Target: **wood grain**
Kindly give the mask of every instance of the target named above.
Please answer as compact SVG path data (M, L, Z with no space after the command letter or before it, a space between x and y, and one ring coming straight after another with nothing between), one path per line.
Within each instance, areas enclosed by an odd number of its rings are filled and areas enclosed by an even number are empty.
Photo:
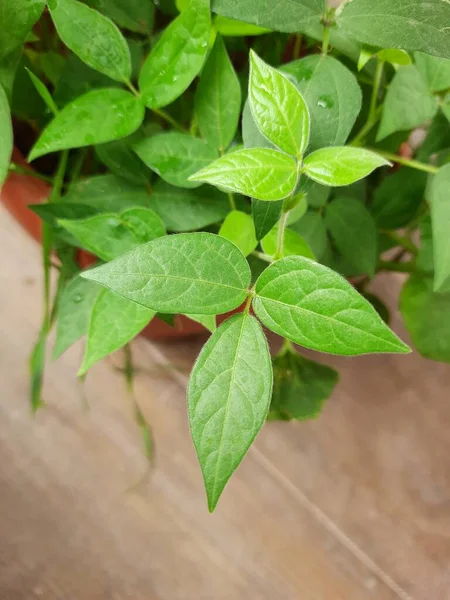
M199 470L188 431L185 400L186 377L202 343L198 340L177 344L152 344L142 339L134 341L133 350L138 369L136 393L141 408L153 429L156 441L155 466L149 471L141 450L139 434L132 418L132 406L119 370L120 354L94 368L84 390L90 410L84 410L83 391L75 377L82 348L76 346L48 368L45 389L46 407L32 420L27 405L27 357L38 331L40 315L40 263L38 246L24 235L4 211L0 213L0 325L0 415L0 600L179 600L394 600L444 600L450 597L450 393L450 368L413 356L396 357L380 356L351 359L320 357L341 370L341 384L319 420L303 424L272 423L266 426L227 488L214 516L208 514ZM402 277L386 277L377 287L394 302Z

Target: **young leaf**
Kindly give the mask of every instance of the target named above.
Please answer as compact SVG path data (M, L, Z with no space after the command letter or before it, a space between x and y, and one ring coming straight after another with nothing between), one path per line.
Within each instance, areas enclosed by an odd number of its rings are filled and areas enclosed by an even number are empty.
M188 188L199 187L200 183L189 181L189 177L218 158L218 153L215 148L209 145L202 140L188 135L176 132L168 132L140 140L133 144L133 149L143 162L163 179L173 185Z
M338 146L345 143L351 131L361 109L362 96L360 88L353 73L337 60L329 56L311 55L283 66L281 70L291 78L303 96L309 109L311 121L311 135L308 150L312 151L327 146Z
M338 197L327 206L326 213L326 223L332 237L342 257L352 265L359 273L368 275L372 277L375 273L377 258L377 232L374 220L364 205L359 200L349 197Z
M438 0L387 0L354 0L345 3L338 15L337 22L342 34L358 40L364 43L385 48L399 48L407 50L420 50L429 54L450 58L450 37L449 30L445 25L450 22L450 6L446 1Z
M386 95L381 123L377 135L377 141L381 140L389 135L398 131L409 130L422 124L427 120L433 118L437 111L437 101L428 90L420 74L414 65L399 68L393 79Z
M103 143L126 137L134 132L142 124L145 109L141 100L124 90L103 88L89 92L70 103L55 117L45 129L31 151L29 157L30 161L51 152Z
M220 34L224 36L240 37L254 36L270 33L270 29L260 27L234 19L230 19L217 15L214 19L213 25L215 30Z
M256 294L253 305L256 314L266 327L294 342L314 350L343 355L357 355L371 353L395 352L402 353L409 352L409 348L387 327L373 308L345 279L330 269L306 258L297 256L282 259L269 266L258 279L255 290Z
M0 85L0 190L7 175L13 148L13 135L10 111L8 100L1 84Z
M320 260L323 256L327 246L327 234L324 220L320 213L313 211L308 211L300 220L292 224L291 228L295 231L305 240L312 250L317 260Z
M348 185L357 181L365 177L378 167L385 165L390 165L389 161L370 151L363 149L348 146L344 147L333 147L320 149L307 156L304 162L303 167L304 172L312 179L321 184L335 187Z
M85 3L98 10L118 24L121 27L130 31L144 34L148 34L152 29L154 18L155 6L151 0L89 0Z
M150 209L138 207L127 209L119 214L109 213L100 214L81 220L59 220L59 224L72 234L81 244L85 248L103 260L109 261L140 245L163 236L167 233L160 217Z
M154 312L145 307L130 301L107 289L102 289L96 300L91 312L86 341L86 348L82 364L78 376L84 375L94 364L122 347L134 338L151 320L155 316Z
M97 11L76 0L49 0L48 4L50 12L58 34L62 41L84 62L89 66L115 80L126 82L131 78L131 61L130 52L125 39L114 23Z
M250 57L249 102L253 117L261 132L271 141L282 150L293 156L301 156L308 146L310 131L310 119L308 109L305 101L292 82L279 72L267 64L251 50Z
M226 196L211 186L207 186L194 190L189 190L171 186L163 181L158 181L154 187L150 202L151 208L161 217L169 231L176 232L188 232L203 228L223 220L229 212L229 202Z
M292 351L281 351L273 360L273 372L274 376L273 391L268 420L273 420L281 417L282 420L296 420L301 421L318 417L326 400L331 396L339 378L337 371L319 363L307 359Z
M442 91L450 88L450 60L443 58L437 58L421 52L416 52L414 55L416 66L422 77L426 83L429 91L434 92Z
M252 213L255 229L256 239L259 241L273 228L278 221L281 215L283 205L283 201L268 202L252 199Z
M243 255L234 244L219 236L208 233L194 233L163 237L140 246L107 264L83 273L83 277L99 283L123 296L155 311L169 313L218 314L233 310L244 301L250 281L250 269Z
M208 501L209 511L213 511L226 484L246 453L264 423L269 407L272 389L272 370L268 345L261 327L254 317L241 313L226 320L208 340L194 366L188 386L188 402L191 433L202 470Z
M87 333L91 311L97 297L101 291L101 287L77 275L66 287L63 292L60 302L56 332L56 340L53 353L53 359L55 360L61 356L69 347Z
M250 149L237 151L224 156L189 178L193 181L207 182L229 191L235 192L261 200L269 201L282 199L288 196L295 188L297 180L297 168L294 159L278 151L267 149Z
M0 4L0 22L2 25L0 39L0 58L4 58L22 44L33 26L40 17L46 4L45 0L3 0Z
M430 197L433 237L435 276L434 283L434 291L441 291L450 281L450 198L449 194L450 190L450 163L441 168L431 182L430 191Z
M185 91L201 69L207 53L211 27L209 0L192 0L188 8L169 25L151 51L142 69L139 80L139 85L147 106L151 108L157 108L165 106L173 101Z
M216 315L200 315L186 314L185 316L194 321L199 323L205 327L209 332L214 333L217 328L216 319Z
M195 112L198 125L201 133L208 143L222 152L226 150L234 138L238 126L241 104L241 90L239 80L229 59L225 45L221 37L217 36L214 46L202 71L195 98Z
M240 211L234 210L228 214L219 231L219 235L234 243L241 251L246 256L254 250L258 244L258 242L255 236L255 227L251 216Z
M414 273L407 281L402 290L400 300L400 310L407 329L411 336L414 345L423 356L429 359L450 363L450 293L433 293L433 281L431 277L426 277Z
M295 231L286 227L284 237L283 256L300 255L314 260L316 259L308 243ZM265 253L270 256L275 256L277 252L278 228L276 225L261 241L261 245Z

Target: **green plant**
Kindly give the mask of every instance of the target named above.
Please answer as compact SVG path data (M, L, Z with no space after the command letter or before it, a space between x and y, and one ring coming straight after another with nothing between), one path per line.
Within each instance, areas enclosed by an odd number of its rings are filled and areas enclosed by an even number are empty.
M47 203L31 207L43 221L44 314L42 328L31 361L33 411L41 405L41 388L48 333L56 322L55 358L84 335L87 345L79 375L84 375L95 362L125 346L127 380L132 384L132 364L127 344L152 319L184 314L212 331L193 369L188 388L189 419L211 510L266 419L301 420L316 417L337 383L337 372L300 355L291 343L317 351L345 355L410 351L388 327L389 310L368 288L375 275L386 270L408 274L399 306L415 347L426 357L450 363L450 196L450 3L440 0L351 0L335 11L322 0L278 0L275 11L271 0L177 0L158 0L100 0L16 0L3 0L0 49L0 182L12 171L28 170L10 161L13 141L11 119L32 126L30 161L57 152L57 164L43 162L39 176L54 183ZM424 140L410 156L397 153L415 128L422 127ZM262 324L285 339L281 352L271 359ZM81 270L76 259L80 247L98 257L97 267ZM50 294L52 253L58 257L59 278L54 300ZM151 443L143 415L135 408L149 450ZM216 328L216 316L238 309L236 313Z

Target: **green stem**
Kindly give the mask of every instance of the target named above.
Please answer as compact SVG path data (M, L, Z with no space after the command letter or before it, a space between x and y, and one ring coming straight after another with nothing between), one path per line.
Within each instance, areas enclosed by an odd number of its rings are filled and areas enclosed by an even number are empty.
M20 174L29 175L46 182L52 184L54 183L54 178L44 175L34 170L15 163L11 163L9 167L9 171Z
M386 271L406 273L413 273L416 269L415 263L411 261L409 262L402 262L386 261L380 260L378 263L377 271Z
M270 256L264 253L257 251L253 251L251 254L257 258L266 262L271 263L273 262L273 257Z
M383 72L384 66L384 62L378 59L374 79L374 83L372 91L369 113L368 121L373 122L375 118L376 114L378 98Z
M237 209L233 193L232 192L228 192L228 197L230 205L231 210L234 211Z
M83 168L89 149L90 148L82 148L79 152L75 163L70 176L71 181L76 181L79 177Z
M330 32L329 27L328 25L324 25L324 29L322 45L322 55L325 56L327 55L329 46L329 36Z
M435 175L439 170L439 168L429 164L420 162L416 160L411 159L407 159L392 153L387 152L379 149L371 149L376 153L390 161L418 170L430 173Z
M418 254L418 249L416 245L408 238L400 235L395 232L382 230L382 234L383 233L398 244L400 246L415 256Z
M132 83L132 82L128 80L124 82L129 89L136 97L140 97L140 93L135 87Z
M284 254L284 245L285 231L287 224L289 215L289 211L283 213L281 217L278 225L277 238L277 245L275 257L274 256L275 260L282 258Z
M187 133L187 130L167 113L164 111L160 109L155 108L151 108L152 112L170 124L181 132L186 133Z
M293 59L297 59L301 56L300 55L302 40L302 34L298 33L297 33L295 37L295 39L293 51Z

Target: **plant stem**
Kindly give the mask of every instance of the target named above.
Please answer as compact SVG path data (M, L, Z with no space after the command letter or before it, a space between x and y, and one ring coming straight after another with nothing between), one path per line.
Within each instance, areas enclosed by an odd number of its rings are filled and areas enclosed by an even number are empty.
M379 91L383 73L384 66L384 62L378 59L374 78L374 82L372 90L368 120L368 122L373 122L375 118L376 114L378 98Z
M289 211L283 213L281 217L278 225L277 240L277 247L276 249L275 260L282 258L284 254L284 245L285 231L289 215Z
M439 168L429 164L420 162L416 160L411 159L407 159L392 153L387 152L379 149L371 149L376 153L390 161L418 170L430 173L435 175L439 170Z
M161 109L153 108L152 107L151 111L158 116L170 124L174 127L181 132L186 133L187 133L187 130L167 113Z
M48 183L53 184L54 178L44 175L34 170L15 163L11 163L9 167L9 171L20 174L29 175Z
M88 148L82 148L79 152L75 163L71 173L70 172L70 177L71 181L76 181L80 175L89 150Z
M140 93L134 86L131 81L128 80L124 82L126 85L130 90L136 97L140 97Z
M408 273L412 273L417 269L413 261L408 262L402 262L386 261L380 260L378 263L377 271L386 271Z
M418 254L418 249L416 245L408 238L400 235L395 232L382 230L382 234L383 233L398 244L400 246L415 256Z
M325 56L327 55L329 46L329 35L330 31L328 25L324 25L323 39L322 44L322 55Z
M251 254L256 257L266 262L271 263L273 262L273 257L270 256L264 253L257 251L253 251Z
M230 205L231 210L234 211L237 209L233 193L232 192L228 192L228 197Z
M300 55L302 40L302 34L298 33L297 33L295 37L293 52L293 59L297 59L301 56Z

